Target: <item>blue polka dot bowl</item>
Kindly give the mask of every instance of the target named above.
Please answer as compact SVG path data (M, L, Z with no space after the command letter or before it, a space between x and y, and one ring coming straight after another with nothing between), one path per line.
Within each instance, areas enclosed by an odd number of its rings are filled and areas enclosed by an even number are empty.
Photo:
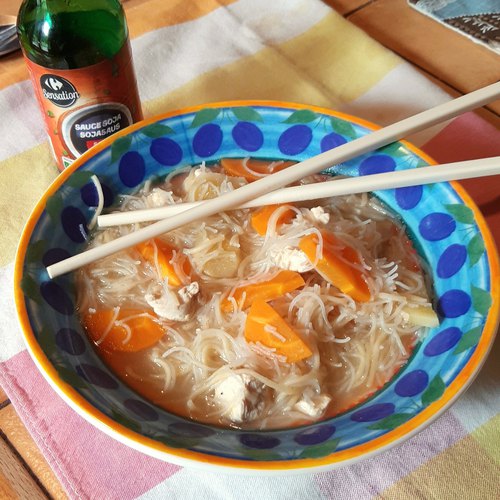
M384 191L374 193L403 219L414 242L430 269L441 324L420 341L408 363L377 393L359 405L331 419L298 428L267 431L240 431L199 424L169 413L149 403L120 381L97 356L79 323L75 308L75 288L72 274L49 280L45 267L84 250L88 225L96 210L97 194L89 178L96 173L102 183L106 208L112 205L121 193L134 192L145 180L163 175L180 166L216 161L224 157L251 157L300 161L371 132L373 124L323 109L301 105L252 101L223 103L187 109L139 123L96 146L63 172L54 182L37 205L23 233L16 262L15 280L17 308L29 351L46 379L73 409L103 431L131 447L158 458L179 464L265 474L325 470L373 455L414 435L442 413L469 385L483 363L493 341L499 319L499 263L492 238L478 209L458 184L439 184ZM399 142L328 169L326 173L356 176L424 166L432 160L406 142Z

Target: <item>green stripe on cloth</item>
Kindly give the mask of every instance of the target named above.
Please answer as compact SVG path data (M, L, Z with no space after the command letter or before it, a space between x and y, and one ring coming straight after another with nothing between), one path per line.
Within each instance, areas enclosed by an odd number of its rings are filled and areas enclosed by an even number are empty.
M0 167L2 174L0 178L0 191L2 195L0 199L0 210L2 217L0 244L0 267L14 260L17 245L23 228L35 204L49 185L56 177L58 172L47 142L36 147L1 162Z
M500 440L500 414L494 417L474 431L473 431L471 435L480 445L493 459L500 467L500 448L499 444ZM500 470L498 471L499 483L499 494L500 492ZM496 436L496 440L491 438ZM496 497L500 498L500 495Z
M424 499L454 500L463 498L469 500L492 499L500 497L500 484L498 480L500 469L496 463L475 438L469 435L459 441L451 447L440 453L381 493L378 498L383 500ZM490 440L493 435L489 434ZM468 486L473 484L473 488Z

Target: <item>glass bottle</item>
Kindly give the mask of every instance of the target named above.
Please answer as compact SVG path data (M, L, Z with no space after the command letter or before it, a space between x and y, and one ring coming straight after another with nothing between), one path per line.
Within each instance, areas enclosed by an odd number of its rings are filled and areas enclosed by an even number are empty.
M63 170L76 158L98 142L142 118L142 114L132 59L126 19L121 3L117 0L24 0L21 5L17 23L18 35L38 101L44 116L47 131L59 169Z

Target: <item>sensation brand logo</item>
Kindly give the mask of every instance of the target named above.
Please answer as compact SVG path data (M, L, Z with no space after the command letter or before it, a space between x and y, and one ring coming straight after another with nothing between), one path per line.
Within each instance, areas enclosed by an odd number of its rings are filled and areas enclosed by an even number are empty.
M43 95L47 99L58 107L67 108L73 105L77 101L80 96L73 84L64 78L51 74L44 74L40 79L40 83Z

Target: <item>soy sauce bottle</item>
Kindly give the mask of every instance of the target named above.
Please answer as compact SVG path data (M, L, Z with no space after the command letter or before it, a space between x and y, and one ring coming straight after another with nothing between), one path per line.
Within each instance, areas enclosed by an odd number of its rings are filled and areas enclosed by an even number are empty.
M142 114L132 59L126 19L121 3L117 0L24 0L20 8L17 24L18 35L39 105L44 116L46 127L59 170L63 170L88 149L107 137L142 118Z

